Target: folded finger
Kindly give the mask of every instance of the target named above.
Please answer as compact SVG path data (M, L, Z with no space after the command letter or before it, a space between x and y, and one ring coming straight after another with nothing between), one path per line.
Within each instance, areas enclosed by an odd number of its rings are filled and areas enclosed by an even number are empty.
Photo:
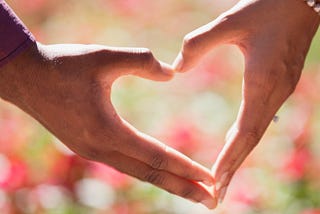
M133 75L152 80L157 81L166 81L172 79L174 72L171 66L167 64L156 59L150 50L146 48L117 48L113 49L109 49L110 54L106 54L106 60L110 60L110 56L113 63L109 63L112 65L116 65L112 68L115 72L116 78L125 75Z
M183 178L196 181L203 182L208 185L212 185L214 181L213 177L209 169L192 160L188 157L170 147L155 139L147 135L140 132L134 128L129 124L127 122L123 121L119 130L123 130L120 132L127 133L122 135L121 153L138 160L146 164L152 168L158 170L166 171L167 172Z
M109 164L113 166L120 171L135 177L143 181L150 183L159 187L169 192L192 201L202 203L210 209L216 208L216 201L213 197L209 190L204 186L194 181L190 180L184 178L168 172L163 170L153 168L149 165L134 158L129 157L120 153L114 153L113 155L109 156L107 164Z

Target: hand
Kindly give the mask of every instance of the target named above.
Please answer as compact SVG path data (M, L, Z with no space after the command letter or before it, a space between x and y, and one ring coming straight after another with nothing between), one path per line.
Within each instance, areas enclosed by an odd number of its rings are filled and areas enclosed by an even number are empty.
M245 60L245 69L244 74L241 106L236 120L226 138L226 143L216 162L213 167L213 173L217 182L215 186L215 193L221 202L232 177L241 164L258 143L275 114L284 102L294 90L299 79L310 44L319 24L319 16L301 0L241 0L235 7L220 16L212 22L186 35L181 52L174 63L175 69L181 72L185 72L196 65L203 56L219 44L233 44L238 46L244 54Z
M213 183L213 178L209 170L191 160L185 156L154 139L138 131L121 118L116 112L110 100L111 87L114 80L121 76L130 74L158 81L170 80L173 75L173 71L168 65L158 62L149 51L145 49L113 48L95 45L45 45L37 44L17 57L0 71L0 92L1 97L15 104L35 118L72 150L84 158L105 163L123 172L141 180L146 181L177 195L197 202L201 202L210 208L214 207L214 201L211 192L200 182Z

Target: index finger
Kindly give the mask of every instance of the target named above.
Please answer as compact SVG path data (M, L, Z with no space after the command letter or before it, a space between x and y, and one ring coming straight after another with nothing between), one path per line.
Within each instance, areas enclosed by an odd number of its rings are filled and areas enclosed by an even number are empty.
M177 195L197 202L201 202L209 208L214 208L216 205L215 199L212 194L205 185L200 182L210 185L214 184L213 177L210 170L192 160L181 153L169 147L157 140L145 134L141 133L113 112L112 130L113 134L113 140L110 144L112 148L108 146L95 148L93 153L96 161L106 163L114 167L123 172L133 176L141 180L146 181Z
M190 180L184 178L163 170L154 169L149 165L136 159L127 156L120 153L113 153L108 159L105 163L110 164L117 169L127 174L135 177L143 181L148 182L171 193L192 201L201 203L211 209L216 208L216 199L214 198L210 189L200 183Z
M181 177L191 180L202 182L208 185L212 185L214 181L213 177L209 169L194 161L185 155L159 141L152 137L140 132L133 127L129 124L123 120L123 128L127 134L123 142L125 142L121 147L121 153L138 160L148 165L153 169L162 170Z
M234 23L235 19L230 17L225 14L223 14L213 21L187 34L184 38L182 47L180 52L175 60L173 64L174 69L180 72L184 72L190 69L198 63L203 56L204 56L216 46L220 44L232 43L234 41L234 37L241 35L237 31L237 27Z

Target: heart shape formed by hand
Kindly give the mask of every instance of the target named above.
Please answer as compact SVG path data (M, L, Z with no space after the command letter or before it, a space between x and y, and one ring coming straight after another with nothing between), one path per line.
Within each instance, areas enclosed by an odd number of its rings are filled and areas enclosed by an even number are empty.
M83 157L108 164L123 172L158 186L177 195L202 203L211 208L216 206L216 198L223 199L232 176L247 156L257 144L276 113L282 104L293 91L299 79L306 54L319 21L310 12L303 2L275 1L258 1L242 0L233 8L208 24L187 35L184 40L182 49L172 67L160 62L147 49L129 49L90 45L57 45L49 46L35 44L17 58L14 63L3 68L3 73L11 73L19 65L32 73L23 72L8 77L7 82L19 82L15 100L11 96L6 98L33 116L70 148ZM110 100L112 83L120 76L131 74L150 79L162 81L172 79L173 69L179 72L185 72L194 67L205 55L219 44L233 44L239 46L245 57L245 67L241 107L236 120L227 136L226 144L213 167L213 174L207 169L176 150L138 131L121 118L116 112ZM182 132L177 136L187 142L193 142L187 132ZM286 19L289 11L300 11L291 19ZM276 3L279 7L271 17L265 12L273 10ZM216 184L213 190L204 185Z

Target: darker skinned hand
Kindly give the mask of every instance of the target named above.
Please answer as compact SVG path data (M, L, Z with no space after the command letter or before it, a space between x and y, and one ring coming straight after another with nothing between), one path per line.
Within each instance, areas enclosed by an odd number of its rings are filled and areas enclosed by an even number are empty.
M209 170L179 152L152 138L140 132L125 121L117 114L110 100L111 88L114 81L124 75L133 75L157 81L167 81L173 77L173 70L167 65L156 60L149 50L140 48L114 48L97 45L43 45L38 43L21 54L1 69L0 76L0 97L16 105L36 119L72 150L84 158L107 164L122 172L155 185L169 192L196 202L200 202L210 208L214 208L215 204L212 194L203 183L212 184L213 178Z

